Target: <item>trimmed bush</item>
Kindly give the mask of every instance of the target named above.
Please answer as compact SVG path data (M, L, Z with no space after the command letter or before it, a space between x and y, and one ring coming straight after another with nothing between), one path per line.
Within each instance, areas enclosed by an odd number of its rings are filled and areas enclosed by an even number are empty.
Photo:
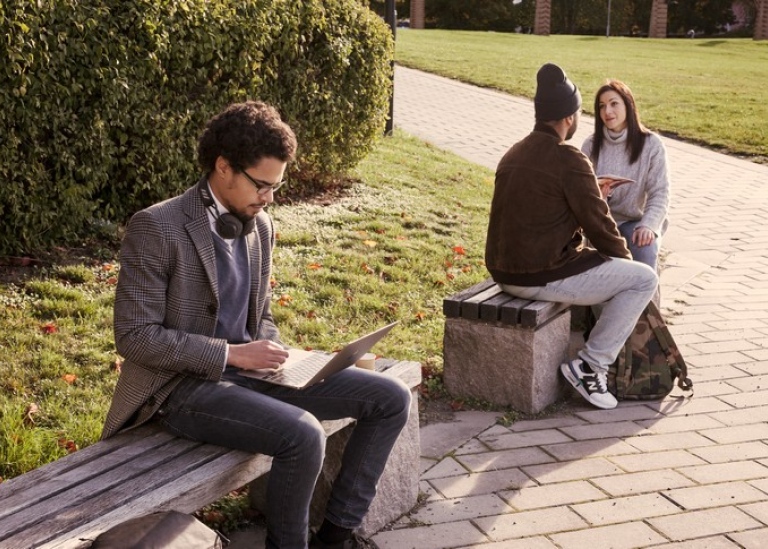
M95 220L121 223L136 210L177 193L196 181L199 173L194 152L197 138L205 121L229 103L252 98L273 102L296 131L299 142L299 156L289 173L291 183L304 191L315 191L343 176L366 155L385 126L391 85L392 38L384 21L355 0L37 0L13 0L0 3L0 32L5 39L0 47L0 132L0 205L0 254L34 252L51 246L70 244L86 237Z

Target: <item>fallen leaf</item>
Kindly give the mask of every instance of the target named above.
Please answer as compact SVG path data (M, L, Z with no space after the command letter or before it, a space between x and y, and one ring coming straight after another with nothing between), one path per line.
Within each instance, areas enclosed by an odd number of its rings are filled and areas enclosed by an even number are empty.
M452 248L454 252L455 253L459 255L465 255L465 250L462 246L458 246L458 245Z
M372 240L364 240L363 243L364 245L372 248L377 246L377 242Z
M361 267L362 267L362 270L368 274L373 274L375 273L374 269L369 266L368 264L364 263L363 263Z
M420 321L422 321L425 317L426 316L424 312L423 312L420 311L415 314L415 318Z
M39 408L37 404L33 403L29 403L26 408L23 423L28 426L31 426L35 424L34 416L39 412Z
M455 400L450 403L450 408L454 411L458 411L462 410L464 406L464 402L460 400Z
M62 378L66 383L71 385L76 381L77 377L75 374L66 374L62 375Z
M106 281L107 284L112 285L116 285L117 283L117 277L113 276L111 277L109 277Z
M53 334L58 332L58 329L55 323L51 322L41 325L41 329L44 334Z
M312 263L308 265L308 268L311 270L317 270L321 268L322 266L321 264L317 263Z
M293 299L290 295L286 294L282 294L278 300L278 304L282 306L287 306Z
M65 449L69 454L76 452L78 449L77 444L73 440L67 439L62 437L58 439L58 446Z

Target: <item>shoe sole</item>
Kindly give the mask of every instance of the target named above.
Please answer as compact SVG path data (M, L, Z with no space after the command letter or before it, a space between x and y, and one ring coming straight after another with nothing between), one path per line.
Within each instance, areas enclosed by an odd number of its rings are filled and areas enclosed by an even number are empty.
M605 405L595 401L590 398L590 394L585 390L581 381L572 370L571 362L561 364L560 369L564 377L579 394L588 402L597 408L606 409L614 409L617 405L617 403L612 405Z

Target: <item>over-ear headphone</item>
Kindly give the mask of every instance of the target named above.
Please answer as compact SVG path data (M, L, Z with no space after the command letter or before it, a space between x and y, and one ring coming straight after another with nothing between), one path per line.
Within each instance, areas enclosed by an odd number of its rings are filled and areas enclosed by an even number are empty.
M238 218L234 215L228 212L220 214L208 187L207 180L203 177L198 184L198 189L200 193L203 204L207 209L212 210L216 218L215 226L217 234L224 239L234 239L252 232L255 227L255 219L248 220L245 224Z

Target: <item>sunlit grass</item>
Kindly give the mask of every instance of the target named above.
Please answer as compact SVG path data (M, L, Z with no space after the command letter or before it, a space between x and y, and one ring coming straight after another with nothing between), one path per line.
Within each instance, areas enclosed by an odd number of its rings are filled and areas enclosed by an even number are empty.
M562 66L579 87L583 95L585 111L593 115L593 94L607 77L617 78L626 82L633 90L644 121L652 129L725 150L733 154L756 155L768 162L768 130L765 123L768 118L768 42L749 39L657 39L554 35L546 37L532 35L482 32L404 29L397 34L396 53L397 63L532 99L535 92L535 73L543 63L554 62Z
M273 312L285 342L294 346L331 351L351 339L393 320L401 324L373 349L378 355L417 361L438 372L442 366L442 298L487 277L483 262L485 228L492 187L492 173L398 132L394 137L382 139L372 154L355 170L356 183L340 198L325 206L309 204L275 205L271 210L278 234L275 258ZM0 477L10 478L98 440L117 376L112 324L114 285L119 263L88 260L76 265L29 269L25 281L0 285Z

